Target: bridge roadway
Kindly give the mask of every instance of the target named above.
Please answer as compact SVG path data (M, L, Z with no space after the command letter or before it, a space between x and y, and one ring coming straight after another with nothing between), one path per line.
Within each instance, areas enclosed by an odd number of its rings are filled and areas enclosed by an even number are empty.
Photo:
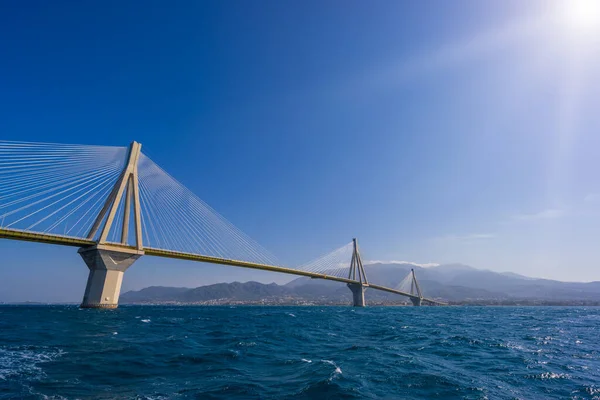
M143 250L145 255L210 263L262 270L309 277L316 279L322 279L360 285L360 281L323 274L264 264L206 256L195 254L165 250L145 247ZM13 229L0 228L0 238L76 247L82 248L91 247L97 244L97 241L81 238L52 234L45 234ZM365 284L364 286L373 289L396 294L413 299L418 299L418 296L405 292L383 286L371 284ZM436 305L446 305L446 303L427 298L422 298L421 301ZM135 247L116 243L110 243L111 246L118 247L125 249L135 250Z

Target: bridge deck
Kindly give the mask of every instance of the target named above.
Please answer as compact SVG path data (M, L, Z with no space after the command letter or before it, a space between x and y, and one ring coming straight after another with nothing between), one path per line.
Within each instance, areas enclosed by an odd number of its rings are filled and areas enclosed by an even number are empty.
M405 292L379 285L369 284L369 288L396 294L412 298L416 298L418 297ZM423 298L420 300L436 305L447 305L447 303L446 303L432 299L427 298Z
M329 275L298 270L290 268L242 261L225 259L188 253L177 252L151 248L143 248L146 255L195 261L202 262L225 265L269 271L303 276L320 279L324 279L348 283L359 283L358 281L349 279L341 278Z
M349 279L323 274L270 265L200 255L152 248L144 248L145 255L202 262L276 272L308 277L318 279L322 279L347 283L361 283L356 280ZM0 228L0 238L76 247L90 247L96 245L96 241L68 236L52 234L45 234L13 229ZM379 285L370 284L366 285L372 289L396 294L410 298L419 298L416 296L405 292ZM424 298L421 300L432 304L443 305L447 304L432 299ZM116 243L110 243L111 246L119 247L134 250L133 246L126 246Z
M0 228L0 238L10 239L23 241L27 241L50 244L77 247L87 247L95 245L95 241L65 235L47 234L33 232L13 229Z

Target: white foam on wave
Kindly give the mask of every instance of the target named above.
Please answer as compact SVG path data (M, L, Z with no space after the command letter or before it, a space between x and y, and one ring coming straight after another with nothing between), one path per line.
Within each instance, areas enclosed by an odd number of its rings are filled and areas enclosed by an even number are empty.
M302 358L301 361L308 363L312 363L312 360L310 360Z
M333 380L336 377L343 374L341 369L334 361L330 360L321 360L321 362L334 366L335 368L332 374L329 379L329 381Z
M587 394L588 393L590 395L600 395L600 388L598 388L593 385L585 388Z
M148 323L152 321L149 319L142 319L141 322Z
M33 388L27 385L27 389L29 393L33 396L37 397L44 400L67 400L69 399L65 397L60 395L52 395L52 397L37 392L33 390Z
M60 349L56 350L41 350L0 348L0 381L5 381L15 376L28 376L34 379L39 379L45 375L39 364L49 362L54 360L66 353Z
M292 317L296 317L297 316L292 313L288 313L286 314Z
M543 379L541 380L552 379L565 379L570 378L570 374L560 373L546 372L536 376L538 378Z
M506 343L502 343L498 346L503 347L510 349L517 350L525 350L523 346L512 342L508 342Z

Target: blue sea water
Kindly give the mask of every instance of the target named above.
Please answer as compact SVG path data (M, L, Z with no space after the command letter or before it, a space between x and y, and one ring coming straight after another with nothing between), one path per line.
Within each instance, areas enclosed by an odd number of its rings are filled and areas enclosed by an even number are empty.
M388 307L357 309L349 307L212 307L122 306L116 310L83 310L73 306L1 306L0 311L0 399L109 399L126 398L149 399L355 399L365 398L404 399L440 398L445 399L600 399L600 308L518 307Z

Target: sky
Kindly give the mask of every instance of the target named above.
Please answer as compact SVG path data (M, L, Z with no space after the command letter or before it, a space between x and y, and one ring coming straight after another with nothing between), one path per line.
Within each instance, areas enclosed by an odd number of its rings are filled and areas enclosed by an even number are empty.
M364 260L408 261L420 264L464 263L479 268L568 281L600 281L600 112L600 7L596 1L522 1L428 0L416 2L308 1L209 1L3 2L0 6L0 140L125 146L134 140L142 143L145 154L285 264L299 265L358 238ZM0 301L80 301L88 270L73 249L4 240L0 242ZM236 268L144 257L126 272L123 291L154 285L191 287L225 281L287 282L294 277Z

